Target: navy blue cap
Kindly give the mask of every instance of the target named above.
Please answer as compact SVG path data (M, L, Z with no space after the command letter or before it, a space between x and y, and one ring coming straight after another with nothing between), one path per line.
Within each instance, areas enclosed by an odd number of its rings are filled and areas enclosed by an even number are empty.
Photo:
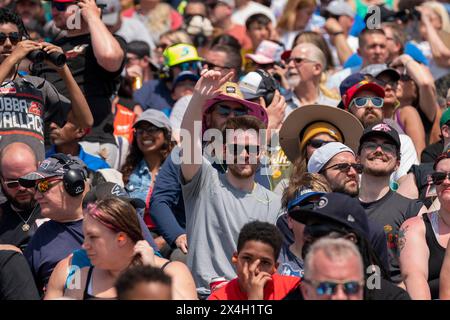
M369 225L367 216L364 209L356 198L354 198L342 193L333 192L322 195L318 200L313 203L309 201L304 201L304 203L300 203L289 212L289 215L298 222L308 225L315 223L327 222L342 226L350 231L354 231L363 237L369 238Z
M354 73L349 76L342 81L339 87L341 97L346 93L348 89L349 89L356 84L366 79L364 74L360 73Z
M296 206L308 199L309 199L314 196L321 196L325 194L325 192L312 191L314 190L307 188L302 188L297 194L296 198L288 202L287 207L288 212L290 211Z
M360 138L360 145L370 137L375 136L382 136L392 141L396 146L399 151L401 147L401 143L400 138L398 133L394 128L389 125L385 123L377 123L379 124L374 124L368 127L364 130L362 135Z

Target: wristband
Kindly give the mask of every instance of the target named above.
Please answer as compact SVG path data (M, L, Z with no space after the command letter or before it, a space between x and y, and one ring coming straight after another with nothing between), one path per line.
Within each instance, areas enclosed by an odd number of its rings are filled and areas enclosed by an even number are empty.
M331 35L336 36L341 34L344 34L344 32L342 31L338 32L336 32Z

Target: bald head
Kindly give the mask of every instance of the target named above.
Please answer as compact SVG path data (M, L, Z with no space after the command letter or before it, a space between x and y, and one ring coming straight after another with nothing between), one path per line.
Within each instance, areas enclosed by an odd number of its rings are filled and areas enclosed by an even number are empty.
M31 147L24 143L20 142L14 142L4 147L0 153L0 168L3 173L4 168L5 169L11 165L18 164L27 163L32 164L37 167L38 164L36 156L34 152Z
M311 43L301 43L299 44L293 48L292 52L292 56L302 56L320 64L321 64L322 68L322 70L325 70L327 66L326 63L326 59L325 55L320 48L315 45Z

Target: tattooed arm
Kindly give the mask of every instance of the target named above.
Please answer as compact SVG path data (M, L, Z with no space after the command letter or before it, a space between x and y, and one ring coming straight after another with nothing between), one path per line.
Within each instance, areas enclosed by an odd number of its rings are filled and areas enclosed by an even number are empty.
M408 292L412 299L419 300L431 300L431 295L428 283L428 270L429 250L426 243L425 236L425 226L422 217L418 216L408 219L403 223L399 232L398 245L400 258L399 258L401 273Z

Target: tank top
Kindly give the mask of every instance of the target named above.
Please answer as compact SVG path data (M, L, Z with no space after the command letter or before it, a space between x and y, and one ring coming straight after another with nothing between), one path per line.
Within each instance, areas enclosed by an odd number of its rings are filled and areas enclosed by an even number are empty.
M92 272L94 268L95 267L91 266L88 271L85 287L83 294L83 300L116 300L116 298L103 298L95 297L92 293Z
M431 220L427 214L423 214L426 231L425 235L427 246L429 250L428 271L428 282L430 289L432 299L439 299L439 283L440 273L444 258L446 249L442 247L439 243L437 239L438 231L438 218L437 211L431 213Z

